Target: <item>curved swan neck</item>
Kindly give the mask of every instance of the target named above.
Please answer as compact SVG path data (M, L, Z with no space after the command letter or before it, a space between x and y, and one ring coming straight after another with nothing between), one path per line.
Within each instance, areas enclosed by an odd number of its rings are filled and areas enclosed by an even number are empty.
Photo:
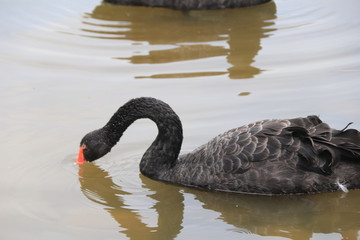
M143 156L140 165L141 172L148 177L155 178L159 175L162 169L167 169L171 168L177 159L179 154L183 138L181 122L177 114L173 111L169 105L157 99L144 97L140 98L132 99L121 107L117 111L103 128L108 134L111 145L114 146L119 140L124 132L135 120L143 118L148 118L155 122L158 128L158 134L152 145L147 150Z

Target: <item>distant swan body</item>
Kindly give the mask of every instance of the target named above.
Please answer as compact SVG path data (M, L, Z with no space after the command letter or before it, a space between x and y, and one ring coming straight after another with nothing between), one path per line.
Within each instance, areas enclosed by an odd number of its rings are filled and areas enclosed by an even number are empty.
M219 191L259 194L293 194L314 193L339 190L346 191L353 189L360 188L360 133L354 129L334 130L316 116L279 120L265 120L252 123L227 131L191 152L179 156L181 146L183 138L182 126L179 118L169 105L157 99L144 97L131 100L118 109L105 126L88 134L81 140L78 161L79 165L85 161L93 161L107 154L119 140L125 130L136 120L142 118L148 118L155 122L158 128L158 136L144 154L140 163L140 170L142 174L153 179L187 186Z
M125 5L137 6L158 7L162 7L175 9L182 10L190 10L213 9L236 8L252 6L257 5L271 1L272 0L103 0L107 2L114 4Z

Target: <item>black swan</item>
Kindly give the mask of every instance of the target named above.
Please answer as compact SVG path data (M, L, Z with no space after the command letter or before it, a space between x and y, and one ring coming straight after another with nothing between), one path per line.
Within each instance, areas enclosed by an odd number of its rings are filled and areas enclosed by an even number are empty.
M272 0L103 0L106 2L114 4L125 5L137 6L158 7L162 7L175 9L180 10L192 10L213 9L236 8L257 5L271 1Z
M113 146L117 144L123 133L135 120L142 118L148 118L155 122L158 128L158 135L141 159L140 170L143 175L153 179L193 187L219 191L259 194L300 194L353 189L360 188L360 133L354 129L334 130L316 116L279 120L265 120L252 123L227 131L191 152L179 156L183 138L182 127L180 119L170 106L163 102L153 98L144 97L131 100L118 109L105 126L86 135L81 141L77 163L80 164L87 161L91 162L107 154Z

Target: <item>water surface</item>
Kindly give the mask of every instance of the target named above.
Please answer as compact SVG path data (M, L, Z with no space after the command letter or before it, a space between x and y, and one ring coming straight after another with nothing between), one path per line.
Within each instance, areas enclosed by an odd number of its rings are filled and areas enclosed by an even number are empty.
M0 69L2 74L0 92L0 145L1 239L240 239L360 239L360 209L358 205L359 191L329 193L306 196L265 197L208 192L155 182L139 174L139 160L156 135L156 127L151 121L141 120L131 126L113 151L95 164L87 164L78 168L74 163L79 142L84 134L105 124L115 110L130 98L148 96L159 98L170 104L183 120L184 132L183 152L189 151L222 132L249 122L269 118L288 118L315 114L336 128L341 128L354 121L352 127L360 129L360 81L360 22L358 11L360 5L358 1L321 0L317 1L280 0L252 8L209 11L178 12L173 10L109 5L98 0L49 2L39 0L35 2L5 0L0 15Z

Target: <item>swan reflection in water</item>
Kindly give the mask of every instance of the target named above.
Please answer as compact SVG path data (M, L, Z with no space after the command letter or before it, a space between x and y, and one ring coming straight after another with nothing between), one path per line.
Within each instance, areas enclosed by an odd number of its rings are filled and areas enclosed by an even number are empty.
M210 192L170 185L152 180L140 175L143 188L135 189L131 192L122 190L129 187L116 185L107 172L95 164L87 163L79 166L79 180L83 194L90 200L100 205L117 221L122 232L130 239L175 239L181 232L183 228L184 211L185 207L184 198L186 194L192 195L197 201L201 202L202 208L217 212L221 215L215 219L219 219L231 226L231 231L248 232L262 236L274 236L297 240L311 239L314 233L336 233L341 234L343 239L355 239L359 237L360 208L358 201L360 194L360 190L354 190L347 193L339 192L310 195L286 196L263 196ZM139 210L124 202L124 198L131 195L152 202L157 202L147 211L155 210L157 215L157 226L151 227L143 223Z
M96 7L84 20L88 29L83 29L87 36L93 37L115 39L130 40L141 45L144 41L151 46L150 51L141 51L130 57L118 57L118 59L126 60L133 64L155 64L172 63L205 59L216 57L225 56L228 64L224 63L224 68L229 67L226 70L217 65L218 71L214 71L207 63L198 62L194 70L194 63L190 63L187 71L184 66L176 66L177 72L180 67L182 72L156 73L150 76L137 76L137 78L173 78L223 75L227 74L232 79L247 79L259 74L262 70L253 65L255 57L261 49L261 39L269 37L276 28L271 27L276 19L276 6L274 2L270 2L258 6L246 8L208 11L191 11L186 14L182 12L167 9L140 7L118 6L104 3ZM102 20L93 22L91 19ZM164 71L161 66L159 71ZM138 49L143 49L140 45Z

